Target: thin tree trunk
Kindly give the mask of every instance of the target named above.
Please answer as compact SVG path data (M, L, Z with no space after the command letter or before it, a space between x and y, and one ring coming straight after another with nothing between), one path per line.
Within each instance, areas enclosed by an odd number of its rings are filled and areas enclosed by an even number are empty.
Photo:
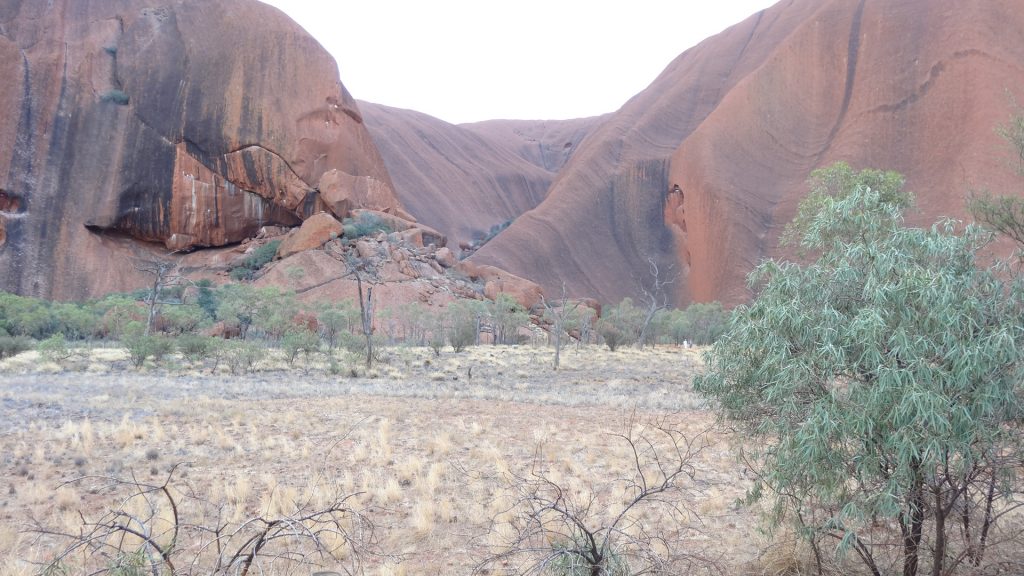
M946 553L946 540L945 523L947 514L947 510L942 493L941 487L935 486L933 490L935 506L935 543L933 552L932 571L932 576L941 576L943 570Z
M554 369L555 371L559 370L561 345L562 323L560 318L556 318L554 329L555 331L555 346Z
M903 576L916 576L918 571L920 546L923 532L924 515L923 508L924 504L923 481L920 477L919 464L914 466L915 478L910 494L909 511L909 525L901 519L901 527L903 534L903 551L904 557Z
M358 296L360 303L362 330L366 340L366 366L368 369L372 367L373 355L372 332L372 287L368 287L366 299L364 301L361 278L359 274L356 274Z
M976 567L980 566L984 555L990 529L994 519L993 510L993 504L995 495L996 481L996 472L993 468L991 479L986 496L985 511L977 551L973 559L973 565Z

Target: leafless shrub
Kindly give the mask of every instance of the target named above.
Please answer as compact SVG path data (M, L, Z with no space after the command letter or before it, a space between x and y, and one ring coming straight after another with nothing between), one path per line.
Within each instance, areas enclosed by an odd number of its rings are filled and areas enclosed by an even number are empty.
M85 476L66 483L111 498L114 504L94 519L79 512L80 524L74 529L57 529L32 522L38 545L58 550L50 562L40 568L42 574L164 575L189 575L308 574L311 569L326 568L348 575L362 574L364 557L375 554L373 524L351 504L354 495L341 496L322 502L311 496L293 503L287 513L275 514L270 510L257 511L239 520L233 512L234 506L226 502L214 502L174 479L181 464L175 464L160 484L151 484L134 477L119 479L106 476Z
M496 574L576 576L635 576L645 574L683 574L720 573L719 566L694 543L702 533L702 520L688 504L698 492L694 462L707 445L706 432L688 437L668 418L642 424L634 413L625 420L622 433L612 435L624 442L631 455L632 468L612 478L591 478L581 483L561 479L537 457L528 475L508 474L508 487L513 496L509 507L495 516L489 533L479 538L478 544L484 551L484 559L477 565L474 574Z

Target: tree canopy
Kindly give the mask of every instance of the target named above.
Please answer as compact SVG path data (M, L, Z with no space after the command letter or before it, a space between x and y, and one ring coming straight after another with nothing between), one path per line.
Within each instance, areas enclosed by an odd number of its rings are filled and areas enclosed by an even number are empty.
M748 277L757 298L736 310L730 328L706 355L707 371L695 385L731 421L750 437L746 455L758 477L751 498L770 497L773 504L772 524L795 520L821 562L825 541L832 541L840 554L853 550L873 574L897 573L912 576L924 565L936 576L981 565L998 512L1013 504L1020 485L1021 353L1024 340L1022 285L1004 265L982 266L976 254L991 241L990 232L944 220L927 229L907 227L902 220L908 197L894 189L875 190L875 172L854 175L843 165L840 190L812 194L802 207L792 233L803 249L818 256L806 264L767 260ZM903 182L887 176L882 182Z

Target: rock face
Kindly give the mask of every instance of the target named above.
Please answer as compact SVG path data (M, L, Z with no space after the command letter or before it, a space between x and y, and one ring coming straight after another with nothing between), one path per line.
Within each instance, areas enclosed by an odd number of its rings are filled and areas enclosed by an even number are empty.
M277 257L284 258L302 251L316 249L321 247L330 240L340 237L343 232L343 225L332 216L324 211L306 219L298 229L282 241L277 251Z
M748 297L744 277L762 258L780 255L777 238L807 190L806 180L811 170L844 159L854 166L890 169L904 173L920 207L909 222L928 225L942 215L962 216L968 190L984 188L1002 194L1022 189L1007 165L1006 147L992 130L1013 112L1007 92L1024 99L1024 11L1011 0L966 0L955 5L924 0L795 0L775 5L682 54L646 89L590 133L561 171L546 200L470 258L476 262L496 265L554 291L564 281L575 295L593 295L609 302L637 294L648 279L649 259L678 272L676 303L719 299L732 304Z
M562 121L513 121L499 120L463 125L453 125L420 113L360 101L360 109L395 184L395 190L402 204L420 221L444 233L454 247L486 235L490 227L504 223L537 206L544 198L557 173L593 127L599 122L598 118Z
M542 303L542 289L535 283L492 266L475 264L464 260L458 264L455 269L472 280L482 283L484 296L492 301L497 299L500 294L506 294L512 297L515 301L528 310L532 310Z
M255 234L263 225L297 225L307 216L329 207L317 190L328 189L336 211L362 207L397 213L401 211L385 167L364 125L357 105L339 81L335 63L316 41L278 10L253 0L54 0L2 0L0 8L0 154L0 288L41 297L76 298L131 287L139 280L123 260L127 252L146 249L117 240L125 236L178 250L230 244ZM105 268L110 261L120 265L116 274Z

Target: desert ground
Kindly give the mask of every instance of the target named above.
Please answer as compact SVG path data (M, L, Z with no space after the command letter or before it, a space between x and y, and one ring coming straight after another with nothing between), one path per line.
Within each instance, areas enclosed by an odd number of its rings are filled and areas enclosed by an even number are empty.
M759 531L756 512L736 504L750 484L729 445L734 441L691 391L691 380L701 364L699 350L667 347L610 351L594 346L564 350L560 371L551 370L552 349L542 346L476 346L457 354L447 350L437 357L427 348L388 348L383 361L369 371L354 367L333 375L312 363L289 367L269 354L258 372L238 376L172 358L158 366L130 369L120 349L95 349L72 371L44 361L32 351L0 363L0 574L35 574L69 545L59 534L81 534L83 522L102 520L105 512L125 504L153 530L153 539L170 538L168 512L156 495L139 505L125 495L135 485L169 486L177 501L180 524L233 527L255 518L283 518L345 498L344 505L360 514L342 525L352 541L323 542L329 555L300 553L308 564L282 558L280 549L266 547L267 559L255 562L252 574L305 574L357 570L380 575L507 573L517 569L512 560L482 565L507 545L510 522L526 479L544 477L579 501L592 502L586 521L601 526L627 502L620 480L635 478L634 455L621 435L632 421L642 433L655 423L667 424L695 447L677 489L664 497L682 516L655 505L637 514L637 528L666 536L665 551L679 556L678 573L775 574L800 558L784 544L771 544ZM176 558L193 558L201 544L187 541L190 531L176 538ZM83 556L81 550L62 559L68 574ZM132 484L111 486L112 479L131 480Z

